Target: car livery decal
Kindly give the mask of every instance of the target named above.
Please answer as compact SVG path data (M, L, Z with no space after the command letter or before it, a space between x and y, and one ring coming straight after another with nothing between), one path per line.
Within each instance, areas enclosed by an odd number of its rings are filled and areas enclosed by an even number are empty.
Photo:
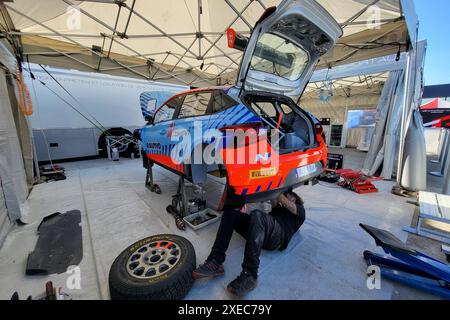
M179 142L171 140L174 132L189 131L192 137L194 133L192 129L192 124L195 120L201 122L202 128L202 132L204 133L208 130L216 130L224 127L241 124L258 122L261 120L256 116L245 106L241 104L235 106L218 113L195 118L194 119L190 118L175 120L167 124L168 128L167 135L161 138L159 142L152 141L152 135L145 127L142 132L143 140L148 141L143 147L147 155L160 155L168 157L163 164L168 165L167 161L178 163L180 159L174 159L172 152L177 146ZM190 148L189 148L183 152L184 156L190 155L195 146L200 141L192 141ZM202 143L212 143L209 141L202 141ZM160 148L155 148L156 144ZM149 148L150 145L154 148Z
M153 116L157 109L161 104L169 99L175 93L171 92L156 91L152 92L143 92L140 96L140 105L142 114L144 118ZM149 107L149 103L153 100L155 100L154 107L153 105L150 109Z
M195 146L200 143L209 144L215 142L210 138L194 136L194 128L200 123L203 134L210 130L215 130L238 125L259 123L263 120L241 102L216 114L174 120L161 123L155 126L149 125L143 128L142 133L143 148L150 160L176 172L185 174L185 157L190 155ZM250 196L256 193L274 190L293 184L288 178L291 172L302 166L321 161L323 164L326 160L327 150L322 142L316 149L282 155L277 173L269 168L261 168L262 162L274 156L271 152L257 156L257 164L250 166L230 166L230 173L229 180L237 195ZM185 142L182 138L188 131L196 141ZM232 95L231 89L228 95L239 101L238 97ZM311 115L311 119L316 123L317 119ZM297 176L295 181L302 181Z

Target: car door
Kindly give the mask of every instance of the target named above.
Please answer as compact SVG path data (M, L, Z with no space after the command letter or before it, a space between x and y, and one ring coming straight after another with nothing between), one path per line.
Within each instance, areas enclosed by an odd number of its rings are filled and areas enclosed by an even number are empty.
M172 144L171 139L171 135L173 128L175 125L174 120L176 113L182 102L182 96L176 96L167 102L157 110L153 117L153 120L147 126L142 129L141 135L143 143L143 148L148 157L155 162L176 170L178 169L175 163L170 159L171 147Z
M171 142L173 145L171 153L171 157L178 163L183 164L190 161L193 154L193 150L198 146L201 147L203 143L203 134L210 118L210 105L213 92L211 91L196 91L183 95L183 100L176 112L175 118L176 118L171 134Z
M292 97L297 97L301 95L310 79L320 57L334 46L338 38L342 36L342 29L332 16L319 4L313 0L285 0L275 9L268 9L261 20L256 24L244 53L237 80L237 86L244 91L259 91L270 92Z

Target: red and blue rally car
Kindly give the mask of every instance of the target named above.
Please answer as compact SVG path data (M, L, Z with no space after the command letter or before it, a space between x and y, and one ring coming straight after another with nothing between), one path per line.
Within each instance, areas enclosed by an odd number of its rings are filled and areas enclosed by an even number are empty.
M151 162L162 166L196 183L203 184L209 171L221 172L227 179L228 192L247 201L259 201L275 197L281 192L309 182L322 173L326 165L327 151L320 123L315 117L301 109L293 100L300 97L309 81L320 57L332 48L342 33L342 29L330 14L314 0L285 0L276 8L269 8L255 26L247 42L235 87L218 87L192 90L176 95L163 104L148 120L148 124L141 131L144 156ZM234 38L232 32L229 45L233 45Z

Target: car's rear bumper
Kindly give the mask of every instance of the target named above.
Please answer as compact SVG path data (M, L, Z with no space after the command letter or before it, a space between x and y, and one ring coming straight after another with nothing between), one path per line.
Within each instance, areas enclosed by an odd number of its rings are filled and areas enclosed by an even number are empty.
M256 194L263 194L263 198L272 191L280 189L285 190L303 184L312 180L321 174L325 168L327 156L327 147L321 143L318 147L302 152L280 155L278 161L265 164L240 165L230 164L225 164L228 178L228 185L234 189L234 193L238 196L243 196L250 198ZM303 173L302 168L315 166L314 170Z
M324 168L322 162L316 162L317 169L309 174L301 176L297 175L297 169L293 169L284 182L281 186L274 190L268 190L256 193L246 195L245 193L240 196L245 196L246 202L253 202L264 201L269 199L273 199L277 198L279 194L298 187L310 183L308 182L313 181L317 178L324 172Z
M293 170L284 183L281 187L275 190L270 190L245 196L245 202L257 202L275 199L282 193L306 184L312 181L316 181L319 176L324 172L324 168L321 162L317 162L318 169L314 172L308 175L301 177L297 177L295 173L296 170Z

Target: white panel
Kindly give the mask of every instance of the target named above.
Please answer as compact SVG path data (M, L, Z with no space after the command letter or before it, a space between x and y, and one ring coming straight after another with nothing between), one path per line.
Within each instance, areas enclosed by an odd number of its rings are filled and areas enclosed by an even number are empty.
M443 134L443 130L438 128L427 128L423 131L425 132L425 136L426 148L427 155L439 155L441 148L442 141L444 136Z
M93 122L97 121L106 128L121 127L141 127L146 124L141 112L140 99L141 94L145 92L161 91L170 93L171 95L188 89L188 87L107 75L52 68L46 68L57 81L68 90L75 100L66 92L46 73L37 65L31 64L31 70L37 79L33 81L29 75L27 63L25 67L24 77L31 94L35 111L30 120L33 129L69 129L94 128ZM91 123L62 100L63 99L69 103L91 121ZM45 86L40 82L44 82Z

